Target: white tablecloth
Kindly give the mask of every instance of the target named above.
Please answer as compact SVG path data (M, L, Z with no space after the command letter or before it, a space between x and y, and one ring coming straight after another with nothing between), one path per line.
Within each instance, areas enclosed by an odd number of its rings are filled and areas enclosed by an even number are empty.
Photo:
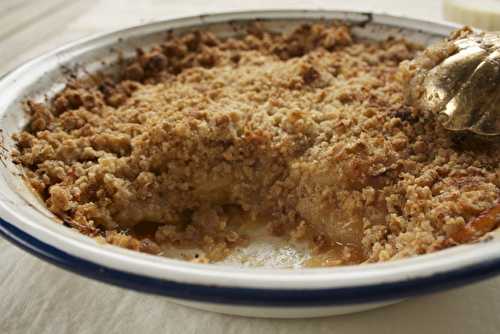
M500 279L493 279L453 291L412 299L397 305L358 314L318 319L290 320L254 319L227 316L195 310L172 304L159 297L146 295L106 285L77 276L40 261L0 239L0 333L142 333L328 333L500 333ZM255 0L251 2L202 0L174 1L149 0L145 1L80 1L46 0L42 1L0 0L0 73L25 60L63 43L89 34L171 17L232 10L275 8L303 8L354 9L384 12L427 19L441 19L441 1L423 0L410 2L381 0L319 1L281 1Z

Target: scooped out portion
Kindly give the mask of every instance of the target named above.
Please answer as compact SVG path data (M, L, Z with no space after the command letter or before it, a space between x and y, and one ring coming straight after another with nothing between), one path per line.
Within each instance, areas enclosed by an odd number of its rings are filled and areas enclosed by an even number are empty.
M348 26L339 24L303 25L289 34L270 33L256 25L249 26L247 34L238 38L220 39L209 32L197 31L181 36L170 35L165 42L148 51L139 50L135 59L123 62L119 81L96 75L90 80L74 80L48 104L27 102L32 119L25 131L15 135L19 151L13 153L16 161L22 165L29 183L63 222L85 234L116 245L153 254L167 254L172 249L200 249L204 255L185 256L189 261L218 262L234 251L252 242L250 230L265 227L270 234L289 241L307 244L314 257L307 262L311 266L328 266L383 261L427 253L477 239L499 225L498 204L500 193L499 142L483 145L478 139L449 134L435 119L422 117L420 111L405 104L404 73L399 64L414 57L421 48L401 39L393 38L380 42L359 40L352 35Z

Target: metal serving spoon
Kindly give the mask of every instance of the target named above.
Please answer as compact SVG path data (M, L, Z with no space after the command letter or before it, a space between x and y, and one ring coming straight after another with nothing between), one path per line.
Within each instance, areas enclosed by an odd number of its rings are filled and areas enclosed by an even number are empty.
M467 131L486 136L500 135L500 32L477 33L465 28L448 41L424 53L413 62L416 72L408 86L410 103L438 116L439 120L444 127L453 131Z

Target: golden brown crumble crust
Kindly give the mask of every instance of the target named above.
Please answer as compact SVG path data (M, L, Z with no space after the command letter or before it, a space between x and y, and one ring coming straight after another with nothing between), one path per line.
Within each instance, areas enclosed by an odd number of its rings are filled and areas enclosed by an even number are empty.
M220 39L208 32L197 31L181 36L169 36L166 42L147 52L138 49L136 60L122 63L121 79L115 82L103 77L91 82L71 82L48 106L29 101L27 106L32 115L26 131L15 135L19 151L15 159L24 166L28 180L45 201L49 209L79 231L116 245L155 254L169 247L201 247L212 262L222 259L235 247L248 243L243 227L253 222L266 223L273 234L296 240L308 241L317 256L309 265L331 265L380 261L422 254L474 240L499 224L500 174L499 142L484 143L447 132L431 118L424 119L417 111L405 105L403 83L411 74L410 62L398 70L399 62L414 58L419 48L401 39L391 39L381 42L356 40L345 25L305 25L286 35L269 33L254 25L242 38Z

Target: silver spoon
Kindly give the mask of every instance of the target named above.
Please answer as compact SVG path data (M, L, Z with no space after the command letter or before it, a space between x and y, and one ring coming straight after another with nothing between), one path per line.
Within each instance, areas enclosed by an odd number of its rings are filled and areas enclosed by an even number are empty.
M475 33L466 27L456 33L447 41L436 46L430 47L410 63L413 73L408 85L408 92L409 102L415 106L433 114L438 115L438 119L445 128L454 131L468 131L481 135L489 136L500 135L500 32Z

